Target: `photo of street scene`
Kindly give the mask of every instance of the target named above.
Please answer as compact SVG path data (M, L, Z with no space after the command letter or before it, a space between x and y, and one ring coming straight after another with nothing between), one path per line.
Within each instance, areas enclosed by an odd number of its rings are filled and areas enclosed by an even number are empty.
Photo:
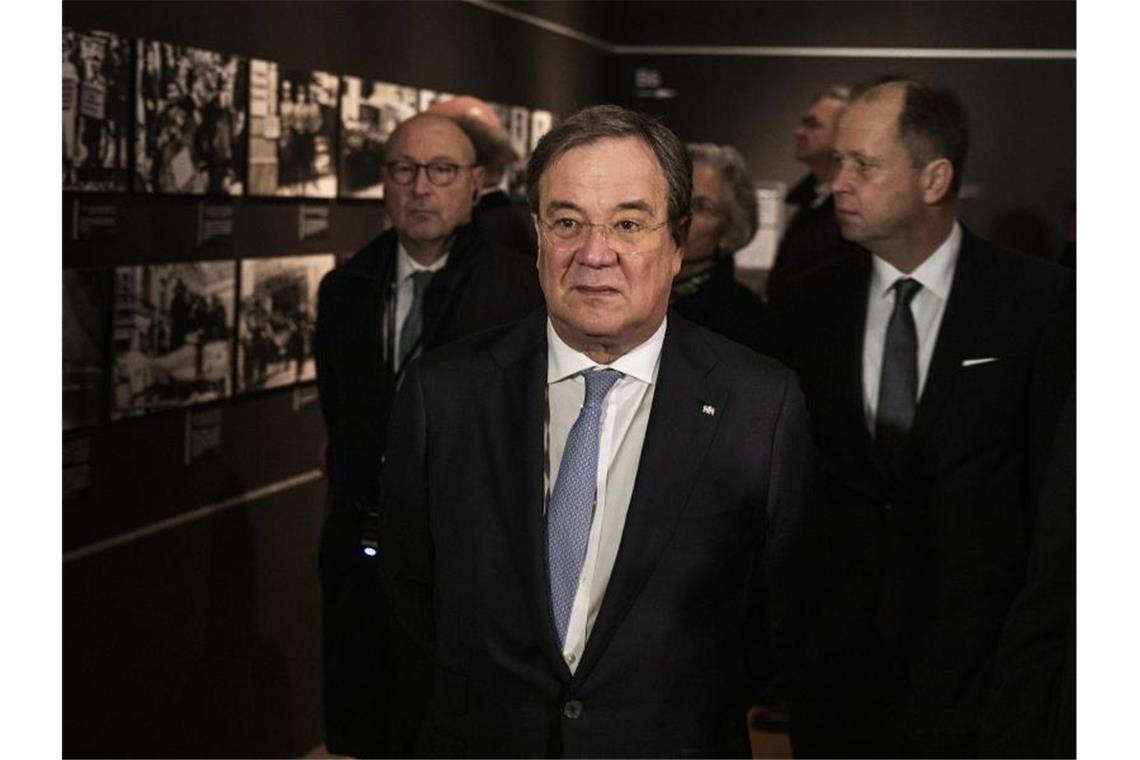
M116 419L223 398L231 393L231 358L234 321L236 262L220 261L122 267L114 269L112 398L111 417Z
M63 431L98 424L101 419L104 399L103 388L105 340L106 332L105 312L108 284L106 270L86 269L63 270L63 352Z
M339 183L341 196L352 198L381 198L383 189L381 173L384 145L398 124L416 114L417 92L415 88L363 79L344 75L341 79L340 111L341 115L340 150L341 156Z
M244 260L241 264L241 285L240 322L238 338L238 391L243 392L283 386L315 379L316 375L313 357L313 338L316 320L317 292L321 278L335 267L336 256L330 253Z
M247 116L244 97L248 76L247 60L237 56L154 41L139 41L136 84L136 189L156 193L202 195L240 195L243 191Z
M129 62L130 54L128 39L101 31L82 32L64 26L62 33L62 129L63 185L64 191L125 191L127 184Z
M261 196L334 198L337 194L337 160L334 150L337 125L338 76L323 72L281 68L277 63L254 59L250 69L250 141L249 172L250 194Z

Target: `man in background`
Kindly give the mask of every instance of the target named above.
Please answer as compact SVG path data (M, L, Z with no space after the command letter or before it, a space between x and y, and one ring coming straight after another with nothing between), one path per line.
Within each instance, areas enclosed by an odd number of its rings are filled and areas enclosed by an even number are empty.
M380 505L379 482L386 451L385 433L394 393L411 358L463 336L518 319L542 303L533 267L524 259L479 237L470 222L483 175L470 140L449 118L424 113L402 123L386 142L383 172L385 206L394 226L324 278L319 293L315 354L321 403L328 433L327 470L330 483L330 508L320 546L324 626L326 746L330 752L366 757L410 757L430 686L431 665L395 623L378 581L376 565L376 516Z
M477 164L483 169L483 179L475 214L478 227L485 238L533 259L538 248L533 225L525 205L513 201L505 189L509 180L508 173L519 158L512 147L510 137L492 107L480 99L465 94L454 98L433 103L427 111L450 117L462 128L475 147Z
M1041 685L1048 679L1024 677L1026 609L1055 609L1041 594L1067 593L1061 585L1027 584L1037 532L1065 526L1064 519L1041 518L1041 494L1061 409L1075 375L1074 284L1071 272L1032 257L998 248L972 234L957 218L956 202L969 140L967 113L955 93L921 80L889 78L857 91L839 120L831 189L843 238L862 247L804 277L774 315L779 356L798 372L807 399L820 456L819 521L811 532L815 548L798 566L815 569L814 582L800 592L804 671L790 681L792 738L796 757L973 757L1037 752L1035 747L1016 747L1018 714L1009 707L1035 701L1002 684ZM1032 607L1016 601L1032 592ZM993 701L998 689L1011 698Z
M786 194L785 203L796 208L796 212L786 228L767 281L766 292L769 301L777 302L784 296L788 282L841 255L844 249L837 222L829 183L834 173L832 150L838 118L848 100L850 89L844 85L832 84L816 95L794 131L796 160L806 165L810 171Z

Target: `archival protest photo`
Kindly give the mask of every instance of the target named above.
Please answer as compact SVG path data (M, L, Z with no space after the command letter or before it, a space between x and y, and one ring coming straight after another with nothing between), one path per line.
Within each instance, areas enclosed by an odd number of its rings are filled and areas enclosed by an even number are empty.
M129 43L126 38L104 31L85 32L64 27L62 33L62 125L63 191L126 191L129 103Z
M233 345L236 267L234 260L122 267L114 269L112 420L214 400L231 395L231 357Z

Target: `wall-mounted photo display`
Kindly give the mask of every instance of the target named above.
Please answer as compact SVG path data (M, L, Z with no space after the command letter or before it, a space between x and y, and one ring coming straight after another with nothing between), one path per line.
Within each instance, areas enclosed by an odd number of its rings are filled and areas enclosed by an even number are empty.
M529 138L529 149L528 154L533 151L543 136L553 128L554 117L551 112L542 110L535 110L531 112L531 120Z
M135 190L155 193L201 195L240 195L244 189L243 173L245 168L247 115L245 95L248 84L248 61L238 56L148 40L139 40L136 77Z
M453 99L456 95L451 93L425 89L419 89L419 112L425 112L435 103Z
M340 112L341 116L339 185L341 197L356 198L383 198L383 190L381 173L384 145L398 124L414 115L417 109L417 89L409 87L344 75L341 79Z
M106 312L109 288L108 271L96 269L70 269L63 271L63 377L62 382L64 431L98 424L101 419L105 400L103 388L106 342Z
M250 195L262 196L332 198L337 195L335 140L337 124L338 77L331 73L285 68L274 62L253 59L250 68L250 139L249 174Z
M114 419L196 404L224 397L231 394L231 358L234 324L236 261L212 261L123 267L114 270L112 398L110 416Z
M105 31L81 31L65 27L62 31L62 99L63 189L77 191L125 191L127 187L130 56L129 41L125 38Z
M238 341L238 391L242 392L284 386L315 379L316 375L313 357L313 339L316 317L318 287L322 277L336 266L335 253L241 260L241 293Z
M530 111L524 107L512 106L510 112L510 119L508 129L512 146L521 161L525 163L530 154L529 132L530 128Z

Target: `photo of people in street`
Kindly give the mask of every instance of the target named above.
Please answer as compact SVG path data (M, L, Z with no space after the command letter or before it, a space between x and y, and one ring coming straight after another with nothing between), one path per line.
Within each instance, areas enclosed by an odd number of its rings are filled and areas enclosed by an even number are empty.
M63 270L63 381L63 431L98 424L102 415L104 397L103 393L104 359L106 330L105 313L108 287L106 270L82 269Z
M63 189L75 191L126 191L127 166L129 63L129 44L126 38L104 31L82 32L64 26L62 41L62 127Z
M121 267L114 271L112 420L221 398L231 394L231 359L234 322L236 262L220 261Z
M416 88L347 76L341 78L340 191L341 197L358 198L383 198L381 172L384 144L398 124L416 113L417 93Z
M336 157L334 152L337 118L338 77L330 73L281 68L277 63L255 59L251 63L250 98L251 128L249 171L250 194L261 196L331 198L337 195Z
M243 260L241 266L241 299L238 341L238 392L244 392L293 384L316 379L313 356L313 337L315 325L318 287L322 277L336 265L335 254L320 254Z

